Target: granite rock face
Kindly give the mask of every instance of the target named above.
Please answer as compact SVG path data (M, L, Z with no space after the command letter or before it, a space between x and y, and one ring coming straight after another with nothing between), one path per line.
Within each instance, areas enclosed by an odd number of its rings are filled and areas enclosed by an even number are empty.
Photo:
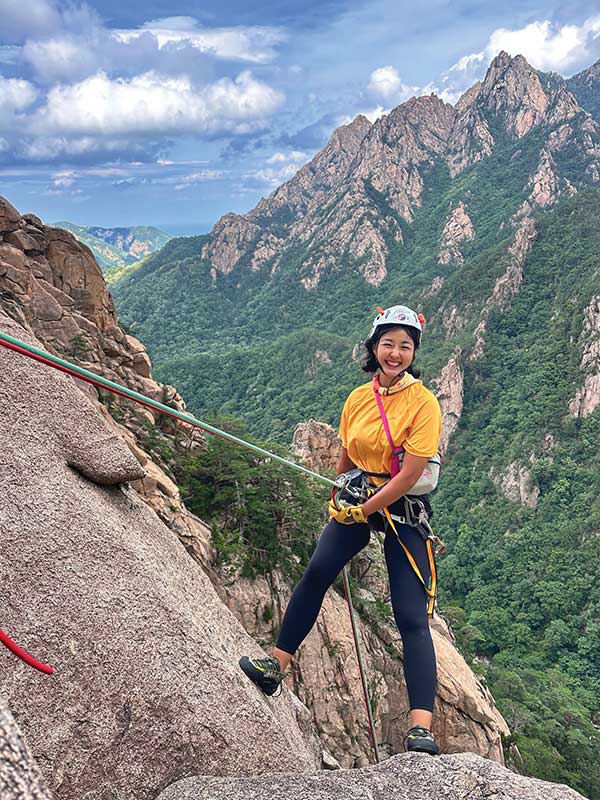
M453 262L458 263L462 263L464 259L459 246L463 241L469 241L473 240L475 234L471 220L465 209L464 203L460 202L452 211L446 223L442 232L441 248L438 257L438 264L447 264Z
M493 481L501 492L510 500L521 504L533 509L537 508L537 502L539 497L540 491L532 479L530 471L523 465L518 462L512 462L502 471L498 473L493 472L489 475Z
M306 709L288 694L272 705L241 673L236 661L254 645L232 614L224 607L207 576L175 536L124 482L143 478L144 469L70 377L51 369L43 374L25 357L0 347L0 406L4 420L0 432L0 566L4 579L0 589L3 623L22 646L56 668L55 676L40 676L3 648L0 691L19 716L19 722L48 785L57 798L154 798L164 787L184 774L259 774L266 771L308 771L321 767L321 752ZM0 311L0 330L35 344L33 334ZM260 739L260 749L249 744Z
M32 756L30 750L13 717L3 701L0 697L0 797L4 800L53 800L45 786L39 768Z
M341 452L341 442L334 428L327 424L312 419L307 422L299 424L294 431L291 449L310 469L317 471L322 468L335 470L337 462Z
M460 351L456 351L450 359L438 377L432 381L432 388L439 402L442 415L442 432L440 440L440 450L442 454L446 454L451 437L459 424L463 409L464 393L464 375Z
M581 370L584 375L583 385L577 389L575 396L569 404L569 411L572 416L584 417L592 413L600 404L600 295L595 295L585 310L583 328L581 336L582 351Z
M391 758L376 766L364 769L302 776L277 775L262 779L233 780L229 779L190 778L179 781L162 792L156 800L269 800L275 796L284 797L288 800L376 800L412 800L424 798L428 800L526 800L585 800L583 796L563 785L523 777L475 754L443 755L433 759L425 754L408 753Z

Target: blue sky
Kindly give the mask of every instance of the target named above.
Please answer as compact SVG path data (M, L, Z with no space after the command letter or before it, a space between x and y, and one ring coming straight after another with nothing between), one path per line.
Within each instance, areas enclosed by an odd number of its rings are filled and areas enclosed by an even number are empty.
M522 54L537 68L570 76L600 59L600 2L549 3L542 0L507 0L503 4L465 0L426 0L421 5L405 0L266 0L248 1L96 0L84 3L49 0L0 0L0 190L21 212L32 211L47 221L66 219L80 224L115 225L154 224L182 234L208 230L224 212L245 212L290 177L324 145L333 130L363 112L372 120L414 95L435 92L452 103L485 72L488 62L501 49Z

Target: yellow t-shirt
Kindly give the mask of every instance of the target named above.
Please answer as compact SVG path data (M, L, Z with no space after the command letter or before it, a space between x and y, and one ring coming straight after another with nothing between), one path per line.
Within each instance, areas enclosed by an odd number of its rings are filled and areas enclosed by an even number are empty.
M441 414L438 400L420 381L416 381L404 389L389 395L382 395L383 404L394 444L417 456L430 457L437 453L441 431ZM389 473L392 451L386 435L371 381L354 389L348 397L343 408L339 431L343 446L354 464L365 471ZM380 483L381 479L372 479L376 483Z

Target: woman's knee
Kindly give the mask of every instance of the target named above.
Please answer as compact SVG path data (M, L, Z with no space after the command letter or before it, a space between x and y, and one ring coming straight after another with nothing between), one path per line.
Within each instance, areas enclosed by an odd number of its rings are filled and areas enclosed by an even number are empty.
M424 603L423 612L407 609L405 605L392 607L396 624L402 636L407 634L421 637L424 636L430 637L429 624L425 605Z
M324 562L314 561L310 561L301 579L301 584L306 588L312 592L321 591L324 593L334 581L336 576L332 574L331 566Z

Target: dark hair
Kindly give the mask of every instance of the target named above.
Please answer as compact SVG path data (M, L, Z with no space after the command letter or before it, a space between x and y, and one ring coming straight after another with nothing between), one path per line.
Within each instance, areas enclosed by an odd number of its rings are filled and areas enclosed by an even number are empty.
M366 372L371 373L375 373L380 367L375 355L375 349L380 339L384 333L394 328L400 328L408 333L414 344L415 356L420 344L420 332L412 326L408 326L395 324L388 324L377 327L372 337L368 338L364 343L366 353L361 362L361 368ZM414 365L414 358L413 361L406 371L414 377L419 378L421 374L421 370Z

